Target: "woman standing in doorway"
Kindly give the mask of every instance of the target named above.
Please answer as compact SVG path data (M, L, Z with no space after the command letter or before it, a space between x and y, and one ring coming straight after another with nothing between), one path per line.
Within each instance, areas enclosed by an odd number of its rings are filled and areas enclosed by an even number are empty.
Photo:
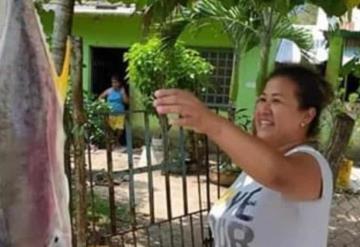
M266 86L256 102L254 118L254 136L246 133L230 122L211 111L189 92L176 89L157 90L154 104L159 114L178 113L181 117L174 121L174 125L189 127L205 134L217 144L242 168L243 172L220 200L215 203L209 215L209 223L213 234L216 247L244 246L249 247L326 247L330 206L332 197L332 175L328 163L321 153L309 144L316 135L322 110L332 99L332 90L328 83L313 71L297 65L289 65L276 70L269 76Z
M99 97L99 99L104 99L105 97L110 108L110 112L108 120L109 127L114 131L114 139L118 141L124 129L125 117L125 104L129 104L129 98L122 82L116 74L111 77L111 87L105 90Z

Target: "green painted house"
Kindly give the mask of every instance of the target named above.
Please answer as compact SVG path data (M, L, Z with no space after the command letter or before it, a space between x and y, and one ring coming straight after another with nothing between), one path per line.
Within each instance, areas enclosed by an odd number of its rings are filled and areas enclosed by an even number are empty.
M92 92L98 94L110 85L110 77L113 72L125 78L126 65L123 60L123 55L133 43L141 41L142 37L142 20L140 15L136 13L133 5L122 5L104 6L93 3L88 4L76 5L73 29L74 34L83 38L84 60L83 78L84 80L84 89ZM219 27L209 27L199 31L188 31L180 37L188 46L198 50L216 67L212 78L216 86L214 91L208 93L206 98L209 103L214 103L224 105L228 105L228 96L232 67L233 54L230 42ZM258 49L253 49L241 62L241 83L236 106L252 109L255 95L255 78L257 71L257 65L259 58L259 53ZM44 9L40 14L44 29L49 38L52 31L52 26L54 15L53 13L54 5L46 5ZM130 87L130 94L132 99L131 104L131 109L137 109L141 108L137 99L139 96L134 88Z

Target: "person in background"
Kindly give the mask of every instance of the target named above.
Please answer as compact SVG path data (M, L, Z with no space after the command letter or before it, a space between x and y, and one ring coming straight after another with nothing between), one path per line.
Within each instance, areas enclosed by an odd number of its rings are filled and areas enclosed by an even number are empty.
M332 175L328 162L318 150L309 144L317 135L320 115L323 109L332 99L332 88L318 73L298 65L288 65L277 69L268 77L266 85L262 93L257 99L254 116L254 134L247 133L232 123L211 111L190 92L174 89L161 89L156 92L154 105L159 114L177 113L180 117L173 121L173 125L188 127L205 134L225 151L243 171L234 183L214 205L209 214L209 224L213 233L215 247L245 246L254 247L326 247L330 209L332 197Z
M126 92L125 88L122 82L117 75L112 75L111 80L111 87L107 89L102 93L100 94L99 99L104 99L105 97L110 108L109 118L108 119L108 123L110 127L114 132L114 140L118 141L124 129L125 117L125 104L129 104L129 97Z

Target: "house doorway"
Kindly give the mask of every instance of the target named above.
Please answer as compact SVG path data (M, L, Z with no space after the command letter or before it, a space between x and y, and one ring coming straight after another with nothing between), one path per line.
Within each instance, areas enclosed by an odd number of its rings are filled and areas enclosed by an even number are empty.
M123 54L129 50L126 48L111 48L95 47L91 47L91 90L93 94L98 95L111 86L111 76L114 74L118 75L120 79L124 82L126 90L129 94L128 85L125 79L126 73L127 64L123 60Z
M344 98L347 102L349 100L349 96L353 93L354 93L358 92L360 84L360 79L352 73L351 73L346 77L348 78L341 81L340 87L345 89L345 93Z
M123 60L124 53L129 50L126 48L113 48L95 47L91 47L91 91L94 95L98 96L105 90L111 86L111 75L118 75L121 81L123 81L127 94L130 98L129 86L125 78L126 74L127 63ZM126 145L125 130L119 140L120 144ZM128 110L129 109L129 105L125 105L125 109Z

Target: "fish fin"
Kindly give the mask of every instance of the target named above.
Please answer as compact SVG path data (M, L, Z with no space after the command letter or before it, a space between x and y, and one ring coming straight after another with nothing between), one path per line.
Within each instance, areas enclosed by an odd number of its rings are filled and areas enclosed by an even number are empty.
M63 66L60 76L55 73L55 67L51 66L53 67L54 74L53 72L54 77L55 85L61 104L64 104L66 96L69 78L70 63L71 51L71 43L70 38L68 38L66 44L66 49Z
M35 6L33 5L32 4L33 9L36 14L36 15L40 30L39 31L42 37L49 63L50 63L50 67L51 73L53 80L55 83L55 87L61 107L62 106L64 105L66 96L69 77L69 70L71 54L71 40L69 36L67 39L63 67L60 75L58 75L48 44L45 38L45 34L42 28L43 27L41 23L40 18L38 14L35 10Z

